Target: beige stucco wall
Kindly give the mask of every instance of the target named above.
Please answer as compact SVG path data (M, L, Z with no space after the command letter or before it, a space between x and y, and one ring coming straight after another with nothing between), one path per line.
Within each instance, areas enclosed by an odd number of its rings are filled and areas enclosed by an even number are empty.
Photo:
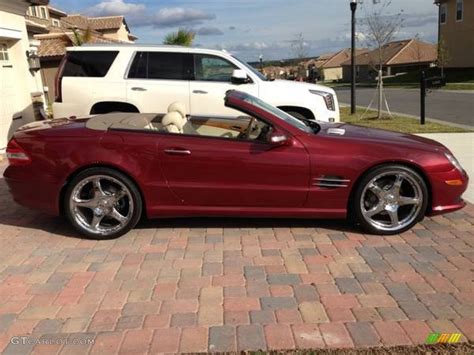
M464 9L463 20L458 22L456 20L456 0L447 0L447 23L440 25L441 31L441 37L445 43L445 47L450 58L447 67L456 68L474 68L474 1L470 0L464 0Z
M104 36L104 37L109 38L113 40L118 40L124 42L131 42L128 36L129 32L127 30L126 26L122 23L121 28L120 26L119 30L101 31Z
M343 71L342 67L339 67L335 68L325 68L323 69L324 77L324 81L337 81L342 79L343 77Z
M29 69L26 55L26 51L30 50L30 45L23 14L26 14L27 3L22 1L12 0L3 0L0 3L0 29L4 29L4 33L16 33L21 38L17 39L9 38L7 34L0 36L0 42L7 44L10 58L7 68L0 68L0 153L4 152L8 140L16 128L24 124L34 120L34 114L32 102L32 94L42 92L43 88L39 71L33 74ZM9 81L13 78L14 82L13 91ZM7 89L10 94L5 100Z

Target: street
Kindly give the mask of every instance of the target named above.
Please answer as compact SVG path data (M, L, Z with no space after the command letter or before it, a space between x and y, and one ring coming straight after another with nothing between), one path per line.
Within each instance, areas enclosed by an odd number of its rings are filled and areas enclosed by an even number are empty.
M433 91L426 97L426 117L452 123L474 127L474 93L461 92ZM420 116L420 97L419 90L415 89L386 89L385 91L389 107L391 111L416 116ZM368 106L372 99L374 99L373 108L377 107L375 92L375 88L357 88L357 105L362 106ZM340 102L346 104L350 104L350 88L337 88L336 91Z

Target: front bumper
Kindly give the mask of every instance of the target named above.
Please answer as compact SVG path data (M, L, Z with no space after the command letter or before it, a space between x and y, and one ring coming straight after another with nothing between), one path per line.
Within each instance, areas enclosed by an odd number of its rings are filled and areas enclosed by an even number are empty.
M466 172L461 172L456 169L454 169L448 172L438 173L433 173L430 175L431 189L432 194L431 199L431 208L427 215L432 216L453 212L462 208L466 205L465 201L462 199L462 195L466 190L468 186L469 178ZM446 182L459 181L459 185L451 185Z

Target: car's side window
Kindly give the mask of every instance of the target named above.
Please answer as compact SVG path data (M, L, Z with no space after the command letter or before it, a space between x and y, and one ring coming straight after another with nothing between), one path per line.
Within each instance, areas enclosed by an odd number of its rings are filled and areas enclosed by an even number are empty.
M128 78L156 79L171 80L189 80L192 66L192 56L186 53L164 52L137 52L129 71Z
M238 68L237 66L227 60L223 58L211 55L201 54L194 54L194 72L195 80L202 81L229 82L231 82L231 79L233 71Z

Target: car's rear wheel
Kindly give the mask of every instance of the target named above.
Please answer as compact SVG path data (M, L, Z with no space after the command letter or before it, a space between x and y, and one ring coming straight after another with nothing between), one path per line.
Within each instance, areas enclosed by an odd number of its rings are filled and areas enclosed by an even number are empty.
M370 233L388 235L401 233L411 228L423 218L427 208L428 202L428 192L426 184L422 177L414 169L399 165L384 165L371 170L362 180L356 190L353 201L353 211L355 212L357 220L363 228Z
M66 191L64 205L66 215L75 228L85 236L95 239L111 239L119 237L135 227L141 216L142 210L142 202L140 194L135 184L125 175L112 169L98 167L88 169L78 174L69 184Z

